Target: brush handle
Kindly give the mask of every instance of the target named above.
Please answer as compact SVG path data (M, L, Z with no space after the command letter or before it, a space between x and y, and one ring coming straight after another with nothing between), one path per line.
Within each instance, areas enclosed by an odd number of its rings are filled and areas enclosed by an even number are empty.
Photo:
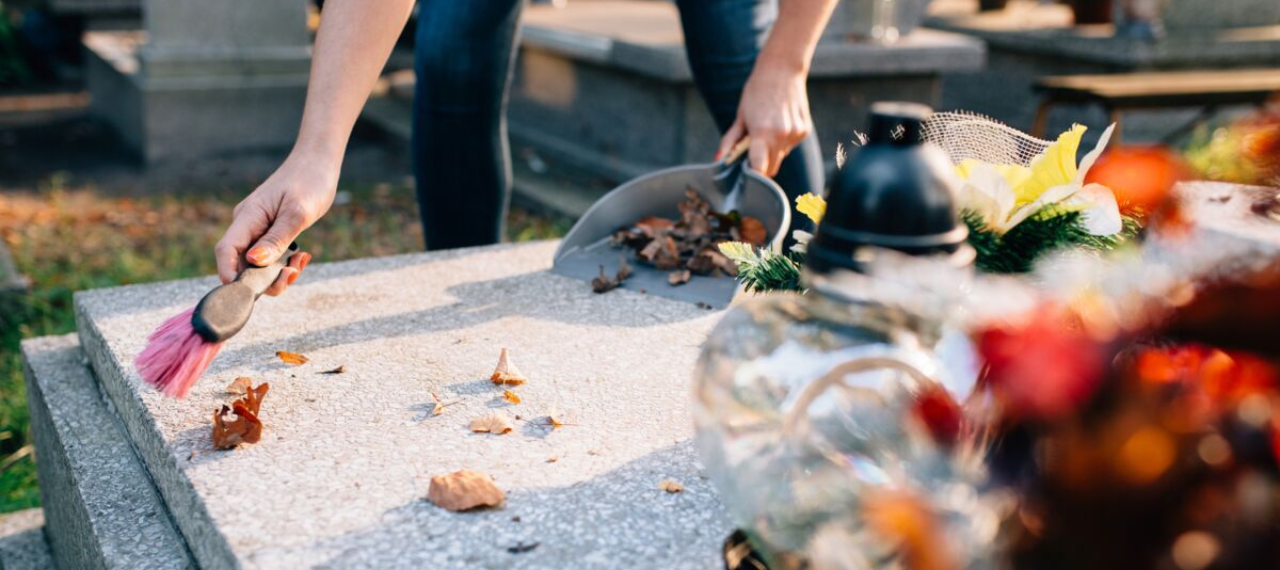
M290 245L286 253L269 266L257 267L242 259L243 269L233 282L222 285L209 292L197 305L192 317L193 328L206 342L217 343L223 342L235 335L247 324L256 301L276 281L294 253L299 249L295 243Z

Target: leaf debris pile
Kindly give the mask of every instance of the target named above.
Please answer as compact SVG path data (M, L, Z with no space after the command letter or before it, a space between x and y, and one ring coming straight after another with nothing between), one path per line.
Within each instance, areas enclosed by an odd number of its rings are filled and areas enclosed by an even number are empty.
M489 475L469 470L461 470L448 475L432 476L428 492L428 500L439 507L456 512L501 506L505 501L505 493L494 484L493 480Z
M687 189L686 200L679 204L680 217L678 221L657 217L647 217L615 233L611 240L615 245L631 249L640 261L663 271L669 271L668 281L673 287L687 283L693 275L717 277L723 274L737 276L737 265L719 251L718 244L726 242L747 242L756 247L763 247L768 239L767 231L761 220L741 215L737 210L724 214L717 212L693 189ZM593 289L599 289L593 280Z
M233 448L243 443L256 443L261 440L262 424L258 417L262 400L269 388L269 384L263 383L257 387L247 389L244 396L234 401L230 407L224 405L214 412L212 438L215 449L224 450Z

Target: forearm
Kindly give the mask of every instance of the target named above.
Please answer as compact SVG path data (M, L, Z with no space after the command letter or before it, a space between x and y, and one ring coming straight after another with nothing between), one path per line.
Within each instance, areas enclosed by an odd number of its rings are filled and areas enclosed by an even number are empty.
M329 0L325 2L315 45L303 117L294 151L333 164L340 164L350 133L410 14L414 0L379 0L371 2L359 0Z
M823 31L838 0L782 0L779 7L779 15L761 52L756 67L757 71L794 73L803 75L807 74L814 51Z

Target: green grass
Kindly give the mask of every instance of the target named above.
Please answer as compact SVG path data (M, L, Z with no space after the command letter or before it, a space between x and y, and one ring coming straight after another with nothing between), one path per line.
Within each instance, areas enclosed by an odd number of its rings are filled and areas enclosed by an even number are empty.
M31 454L22 364L18 348L21 338L73 332L72 294L79 290L213 274L212 248L229 221L233 206L246 189L211 192L199 195L134 198L103 195L91 188L68 188L55 178L37 191L23 194L0 194L0 238L6 241L20 270L32 279L33 289L27 296L0 300L0 414L0 513L36 506L39 502L34 459ZM318 262L419 251L422 240L412 188L381 185L346 189L351 199L334 206L328 215L299 239ZM516 208L510 213L508 233L513 242L562 236L571 222Z

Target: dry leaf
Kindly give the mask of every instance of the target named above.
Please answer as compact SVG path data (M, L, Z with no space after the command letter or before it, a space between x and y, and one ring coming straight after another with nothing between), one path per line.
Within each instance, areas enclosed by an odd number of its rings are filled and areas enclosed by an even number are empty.
M514 404L520 404L522 400L517 394L510 390L504 390L503 395L503 400L509 403Z
M628 263L624 255L619 262L619 268L614 277L610 278L606 273L603 265L599 266L600 271L600 275L592 280L592 288L594 292L599 294L607 292L621 286L622 282L631 276L632 268Z
M280 360L286 364L295 366L305 364L310 361L307 357L301 354L294 353L283 351L277 351L276 355Z
M320 374L342 374L346 372L345 365L340 365L333 369L320 372Z
M215 449L225 450L233 448L242 443L256 443L260 440L263 426L257 416L259 412L262 399L269 388L268 384L264 383L256 388L249 388L243 398L238 399L229 407L224 405L214 412L212 439Z
M562 427L565 425L556 415L548 415L546 425L554 429Z
M739 227L742 239L748 243L756 247L763 247L768 239L768 233L766 228L760 220L746 216L742 216Z
M501 385L515 386L523 384L528 380L510 360L509 354L507 349L503 348L500 353L499 363L490 378L493 383Z
M468 510L501 506L505 500L505 493L495 485L490 476L470 470L461 470L448 475L432 476L427 498L434 504L449 511L459 512Z
M432 416L438 416L442 414L447 404L440 400L438 396L434 393L429 394L431 395L433 406L431 413Z
M551 457L546 460L546 463L556 463L558 460L559 459L555 457Z
M658 484L659 489L673 494L683 492L684 488L682 484L672 479L665 479Z
M691 271L687 269L674 271L668 274L668 281L672 286L676 286L684 284L690 280L692 275Z
M246 377L238 377L226 387L226 392L232 394L242 395L246 394L251 387L252 383L251 379Z
M513 427L511 423L505 416L498 414L491 414L486 416L472 420L470 424L470 431L477 433L490 433L496 435L503 435L512 431Z

